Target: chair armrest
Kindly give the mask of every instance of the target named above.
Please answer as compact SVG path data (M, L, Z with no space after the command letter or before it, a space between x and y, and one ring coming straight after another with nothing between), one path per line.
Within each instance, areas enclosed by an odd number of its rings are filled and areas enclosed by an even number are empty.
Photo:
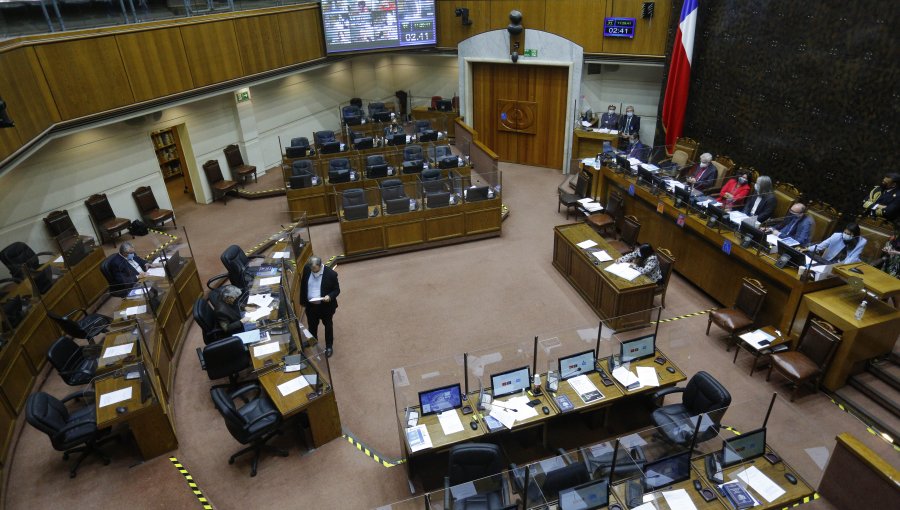
M266 256L258 254L248 255L248 259L265 259L266 257Z
M203 355L203 349L197 346L196 351L199 359L201 370L206 370L206 364L205 359Z
M774 354L783 352L788 351L790 350L790 346L787 344L781 344L771 349L771 353Z
M225 273L217 275L216 275L210 278L207 282L207 287L210 289L216 288L220 285L213 287L213 283L217 281L227 279L229 275L227 274L229 273Z
M270 416L279 416L279 412L276 410L271 410L257 417L253 420L249 422L248 421L248 425L251 425L261 420Z
M64 397L61 401L63 403L70 401L77 398L84 398L89 397L93 398L95 395L95 390L91 388L85 389L74 392Z
M233 399L254 390L259 391L260 387L254 384L250 384L240 388L229 394L229 396Z
M684 388L676 387L668 387L670 388L665 388L656 392L651 395L651 398L655 400L660 399L670 394L677 393L685 392Z
M99 357L102 351L102 345L94 344L90 344L81 347L82 352L85 358L91 359L95 359Z
M87 311L83 308L76 308L63 315L64 318L68 319L74 314L77 312L81 312L82 315L87 315Z
M447 509L451 508L450 503L450 485L449 476L444 476L444 490L443 501L444 505L443 508Z

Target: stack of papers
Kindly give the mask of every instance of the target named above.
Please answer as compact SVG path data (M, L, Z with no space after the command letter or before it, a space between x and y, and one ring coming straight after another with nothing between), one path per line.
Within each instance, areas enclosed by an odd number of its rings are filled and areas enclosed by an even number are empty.
M263 341L272 340L268 332L264 333L260 330L245 331L247 332L236 333L234 336L240 337L244 345L252 344Z
M775 337L766 333L761 330L756 330L751 332L740 335L740 338L757 349L761 349L767 346Z
M731 222L739 225L743 220L749 217L749 216L740 211L730 211L729 214L729 218Z
M642 274L633 268L627 263L616 263L607 266L603 269L630 282Z
M131 386L101 395L99 402L99 407L104 407L131 399L132 395L132 387Z
M592 130L594 131L594 132L606 134L611 132L609 129L605 128L596 128Z
M102 356L103 359L127 355L130 354L133 349L134 343L129 343L127 344L114 346L107 348L104 352Z
M640 383L640 387L659 387L659 382L656 370L654 367L646 367L640 366L636 368L637 376Z
M494 418L507 428L511 429L517 420L524 420L538 415L537 411L527 404L531 400L526 396L517 396L504 401L495 400L491 408L490 416Z
M642 168L651 172L655 172L659 170L659 167L653 164L647 163L642 163L641 166Z
M600 251L591 252L591 254L601 262L604 262L613 260L611 256L605 251L603 250L598 250Z
M591 247L598 246L596 242L592 240L586 240L575 245L579 247L579 248L584 249L593 248Z
M622 364L612 371L613 377L627 388L633 385L637 385L635 387L629 389L635 389L640 388L640 381L638 377Z
M677 489L679 490L663 491L662 494L670 509L675 510L697 510L690 496L685 489Z
M273 277L261 278L259 282L259 286L265 286L278 285L281 280L281 276L275 276Z
M595 401L603 399L604 395L599 390L590 380L586 374L583 374L576 377L568 379L567 382L572 388L586 404Z
M748 485L759 495L771 503L787 492L779 486L756 467L752 466L744 470L736 472L732 476L742 481Z
M267 307L274 301L274 297L267 293L262 294L254 294L249 296L248 300L248 304L256 305L258 307Z
M602 205L598 202L593 201L589 201L581 204L584 209L591 213L602 211L604 209Z
M411 452L416 452L420 450L431 448L432 444L426 425L417 425L406 430L407 440L410 446Z
M261 358L279 351L280 350L280 346L279 342L271 342L262 344L253 347L253 356L257 358Z
M146 312L146 305L135 306L126 308L123 313L125 317L133 315L137 315L142 314Z
M265 306L261 307L254 311L246 311L244 317L251 321L257 321L262 318L268 316L272 312L272 308Z
M438 414L438 418L444 435L450 435L454 433L461 432L464 430L462 423L455 409L451 409Z
M301 375L300 376L278 385L279 392L284 396L286 396L299 390L305 387L308 387L309 385L305 377Z
M290 256L290 251L279 251L281 252L276 252L272 254L272 258L274 259L289 258Z
M643 164L642 163L639 158L633 158L633 157L627 159L632 166L636 168L637 167Z
M164 277L166 276L165 269L163 268L149 268L146 272L147 275L155 277Z

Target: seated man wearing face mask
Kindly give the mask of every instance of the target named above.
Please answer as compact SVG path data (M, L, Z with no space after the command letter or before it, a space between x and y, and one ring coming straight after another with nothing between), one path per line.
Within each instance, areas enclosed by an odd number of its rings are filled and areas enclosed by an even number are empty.
M889 173L883 177L882 183L871 190L863 205L866 215L883 218L892 221L900 216L900 174L894 173Z
M781 239L791 238L797 241L800 246L805 246L810 242L814 226L814 219L805 213L807 208L804 204L798 202L791 206L789 215L777 226L770 232Z
M749 182L749 172L739 172L736 177L729 180L723 187L720 192L717 202L723 205L727 210L736 209L742 209L745 198L749 195L751 188Z
M624 117L620 117L618 127L620 134L622 137L632 135L639 132L640 128L640 117L635 115L634 114L634 107L630 105L626 107L626 112Z
M241 309L240 299L242 295L242 290L233 285L225 285L219 288L213 289L209 294L209 300L214 310L216 319L222 331L229 334L256 329L256 323L244 318L244 313Z
M645 145L641 143L639 133L634 133L630 138L627 153L627 158L635 158L645 162L649 152L649 148Z
M609 105L608 112L601 115L599 122L598 128L605 129L617 130L619 125L619 117L616 113L616 107L613 105Z
M697 190L703 192L714 184L718 176L716 167L710 163L714 157L709 153L705 153L700 156L700 163L693 168L686 179L686 183L690 185Z
M867 243L866 239L860 236L860 229L857 224L851 223L846 226L842 232L837 232L833 234L827 239L817 244L812 245L807 249L814 253L819 253L821 257L830 263L838 263L843 264L859 262L861 253Z
M110 286L115 290L129 289L135 286L140 278L145 277L149 265L147 261L136 255L134 247L131 242L122 242L118 249L118 256L114 257L110 260L109 268L111 276Z

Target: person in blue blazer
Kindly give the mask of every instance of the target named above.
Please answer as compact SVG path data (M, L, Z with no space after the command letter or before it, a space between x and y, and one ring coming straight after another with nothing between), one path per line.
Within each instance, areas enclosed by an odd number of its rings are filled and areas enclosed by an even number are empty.
M810 243L814 226L814 222L813 218L806 214L807 207L803 204L798 202L792 205L790 209L790 214L777 226L771 232L780 239L791 238L797 241L800 246L805 246Z
M836 263L845 264L859 262L861 254L868 241L860 235L860 228L858 224L854 223L850 223L844 228L842 232L836 232L823 242L809 246L808 250L814 253L819 253L822 257L830 263Z

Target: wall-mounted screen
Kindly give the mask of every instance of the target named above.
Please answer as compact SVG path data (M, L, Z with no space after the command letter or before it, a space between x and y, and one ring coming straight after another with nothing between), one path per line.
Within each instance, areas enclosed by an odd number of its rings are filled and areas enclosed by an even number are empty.
M335 53L393 48L420 47L436 44L435 4L434 0L322 0L323 23L327 53Z

